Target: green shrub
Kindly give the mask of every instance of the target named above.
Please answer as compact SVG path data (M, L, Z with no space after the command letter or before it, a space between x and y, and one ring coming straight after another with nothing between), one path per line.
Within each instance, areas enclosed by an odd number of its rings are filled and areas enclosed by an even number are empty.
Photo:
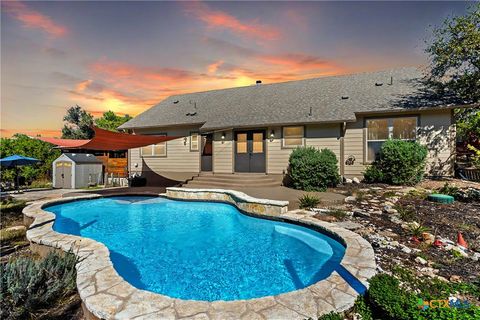
M361 316L361 320L373 320L372 312L369 305L368 304L365 296L361 295L359 295L356 300L354 306L353 311Z
M446 182L439 190L438 188L438 193L453 196L454 198L458 198L460 190L459 188L453 185L453 186Z
M0 203L0 210L2 213L15 212L21 213L21 212L26 205L26 201L24 200L18 200L14 198L6 200L5 200Z
M318 320L342 320L345 318L340 314L335 312L331 312L327 314L325 314L323 315L318 318Z
M399 285L399 280L387 274L379 274L370 279L370 286L367 294L367 298L375 315L384 320L392 319L399 320L411 320L417 312L417 297L414 295L403 290Z
M50 180L46 179L39 179L32 181L32 182L29 187L30 188L50 188L52 187L52 183Z
M0 229L0 242L7 242L20 239L26 236L26 231L25 229L21 229L11 230L2 229L1 231Z
M377 160L368 168L364 174L365 181L370 183L375 182L380 182L397 185L405 184L412 185L419 182L423 177L426 162L427 152L427 148L416 142L399 140L387 140L382 146Z
M401 220L409 222L413 221L415 219L416 215L415 211L411 208L409 207L405 207L401 205L395 205L394 207L397 211Z
M368 183L383 182L384 180L384 176L382 172L378 167L374 165L371 165L367 167L364 173L364 182Z
M0 304L0 318L17 319L23 319L30 316L36 311L42 308L48 307L51 303L72 293L75 289L75 280L76 274L75 265L77 261L76 257L72 254L61 255L54 253L49 253L46 258L40 260L36 260L31 257L22 257L15 259L11 259L7 264L2 266Z
M311 147L302 147L294 150L290 155L289 162L288 176L292 186L296 189L311 191L325 191L327 187L335 187L340 181L337 157L330 149L322 149L320 152L318 149Z
M347 212L344 210L337 208L329 208L329 211L326 213L329 215L335 217L339 219L343 219L347 216Z
M430 308L426 310L419 312L419 315L412 319L419 320L476 320L480 319L480 308L475 306L470 307L458 308L453 307L451 308Z
M305 194L301 196L298 201L299 203L299 207L302 209L309 209L314 208L321 202L319 198L313 195Z

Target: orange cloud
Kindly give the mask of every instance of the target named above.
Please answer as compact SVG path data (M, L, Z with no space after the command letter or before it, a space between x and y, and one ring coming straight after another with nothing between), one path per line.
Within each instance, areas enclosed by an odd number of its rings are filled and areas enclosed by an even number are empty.
M28 6L18 1L2 1L2 6L6 12L10 14L15 18L21 22L25 27L35 29L39 29L45 32L49 35L55 37L61 37L67 34L68 31L67 28L56 23L49 17L28 7Z
M209 65L208 65L207 69L209 73L215 73L218 69L224 62L223 60L219 60L219 61L213 63Z
M85 91L92 82L92 80L84 80L77 84L76 89L77 91L81 92Z
M194 16L206 24L209 28L223 28L240 35L263 40L276 40L280 38L281 32L275 27L258 23L257 21L242 22L237 18L221 10L214 10L204 3L197 1L185 3L186 12Z
M60 130L56 130L34 129L22 129L18 128L20 129L0 129L0 133L2 138L7 138L12 136L15 134L19 133L24 134L30 136L35 136L39 135L43 137L59 137L61 136L61 132Z

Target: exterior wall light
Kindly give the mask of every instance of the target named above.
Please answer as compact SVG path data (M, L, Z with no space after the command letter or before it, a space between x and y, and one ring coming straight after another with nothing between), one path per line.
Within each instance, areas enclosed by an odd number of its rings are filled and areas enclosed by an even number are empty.
M274 142L273 141L275 137L275 131L273 130L271 130L270 135L270 142Z
M184 137L184 144L186 147L187 143L187 137Z
M226 137L224 132L223 134L222 132L221 139L224 140L225 140Z

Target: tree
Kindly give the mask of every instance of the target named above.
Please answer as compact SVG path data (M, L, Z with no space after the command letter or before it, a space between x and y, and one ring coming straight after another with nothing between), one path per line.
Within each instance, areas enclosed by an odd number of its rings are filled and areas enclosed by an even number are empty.
M52 162L62 153L57 149L53 149L53 145L40 140L31 138L23 134L16 134L10 138L1 138L0 147L0 158L3 158L15 154L31 157L41 160L41 163L30 166L25 166L19 167L20 174L27 179L25 180L32 181L38 179L46 178L50 175L52 167ZM2 169L2 181L13 181L14 177L14 169Z
M80 106L76 105L77 106L70 107L67 111L67 113L63 119L66 123L62 129L62 138L67 139L90 139L94 136L94 132L92 128L93 124L93 116L89 113L82 109Z
M104 112L102 117L95 119L95 125L100 128L111 131L117 131L117 128L121 125L133 118L127 114L122 117L117 115L112 111L106 111L108 112Z
M478 104L480 100L480 4L475 4L470 7L466 15L448 18L444 21L443 25L434 29L432 42L428 43L426 51L430 58L430 69L427 78L427 82L437 93L455 98L464 103ZM459 129L457 136L461 139L469 139L473 135L480 138L480 128L478 124L480 107L473 107L456 110L456 119Z

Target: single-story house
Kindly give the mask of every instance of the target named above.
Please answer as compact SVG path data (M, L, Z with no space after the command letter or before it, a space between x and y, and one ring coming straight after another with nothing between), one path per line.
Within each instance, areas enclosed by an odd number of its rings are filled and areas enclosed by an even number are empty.
M402 68L385 71L326 77L272 84L255 84L251 86L184 94L171 96L119 127L131 133L176 136L180 138L166 142L129 150L129 171L147 176L153 175L168 176L175 173L186 176L196 175L202 172L223 173L258 172L274 175L286 174L289 156L294 148L302 146L311 146L331 149L338 157L340 174L346 178L361 177L364 170L374 159L382 143L389 138L415 140L427 146L429 151L427 174L434 176L451 175L453 170L455 139L455 129L452 110L458 105L448 104L425 93L421 84L421 73L415 68Z

